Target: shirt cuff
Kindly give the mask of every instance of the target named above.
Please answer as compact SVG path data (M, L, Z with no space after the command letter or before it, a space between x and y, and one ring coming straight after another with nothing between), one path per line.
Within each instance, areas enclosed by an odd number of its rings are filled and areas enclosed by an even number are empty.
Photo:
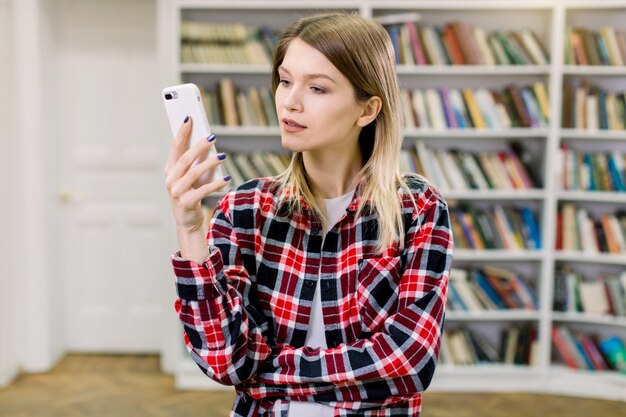
M224 294L218 283L220 275L223 279L223 263L221 252L215 247L211 247L209 254L203 263L199 264L191 260L181 257L180 250L170 255L175 276L177 293L179 298L191 301L196 301L214 298Z

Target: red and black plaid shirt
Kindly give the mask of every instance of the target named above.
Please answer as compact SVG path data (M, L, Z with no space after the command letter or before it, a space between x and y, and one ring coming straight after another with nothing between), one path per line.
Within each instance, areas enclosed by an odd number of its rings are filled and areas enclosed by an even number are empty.
M207 237L210 254L202 266L173 254L172 259L177 287L176 310L184 327L185 341L193 359L208 376L219 383L234 386L238 394L230 416L245 417L285 414L290 400L319 402L335 407L335 416L418 416L421 408L421 395L432 379L439 350L453 246L447 205L438 192L419 177L410 174L407 179L417 203L417 210L407 194L401 192L405 230L405 246L394 244L380 254L375 253L377 230L376 216L366 211L357 217L356 212L360 199L359 187L344 215L325 237L318 217L305 205L302 213L289 215L278 203L277 181L271 178L252 180L225 195L216 206ZM321 300L327 349L304 347L316 285L321 285Z

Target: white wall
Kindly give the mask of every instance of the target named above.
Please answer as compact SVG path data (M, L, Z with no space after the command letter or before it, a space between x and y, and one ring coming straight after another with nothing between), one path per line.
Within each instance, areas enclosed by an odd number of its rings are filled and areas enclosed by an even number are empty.
M14 145L12 127L13 114L9 99L12 95L13 78L10 65L11 59L11 6L9 0L0 0L0 98L0 145L0 198L2 202L0 206L0 257L0 387L6 384L14 377L18 370L18 361L16 347L16 316L14 310L14 290L13 283L15 279L12 269L14 267L12 245L14 231L12 227L13 223L14 211L12 166L14 151Z
M157 54L155 0L118 0L96 1L70 0L0 0L0 98L12 85L15 98L8 106L6 99L0 102L0 191L3 203L0 207L0 346L0 384L20 368L27 372L49 371L66 351L65 328L67 299L64 287L61 245L64 233L60 219L63 208L59 201L59 193L63 185L62 168L64 144L82 141L84 137L69 137L66 127L74 121L92 121L96 138L112 137L102 130L107 126L116 132L126 131L129 136L140 134L147 140L161 141L166 125L158 99L161 83ZM130 92L130 99L113 102L97 100L107 88L111 90L116 86ZM94 80L94 89L101 94L92 97L91 85L78 92L79 97L67 96L68 84L78 80ZM161 275L150 291L173 292L171 280L163 282ZM93 72L83 73L72 62L87 62L91 59ZM12 240L4 230L11 226L20 233ZM76 99L89 105L69 107L63 104ZM14 204L9 206L5 197L14 191ZM162 306L168 314L173 314L171 304ZM167 267L168 252L164 251L163 266ZM12 122L13 133L6 132ZM8 72L14 68L12 80ZM19 342L19 352L13 349ZM95 67L102 63L107 68Z

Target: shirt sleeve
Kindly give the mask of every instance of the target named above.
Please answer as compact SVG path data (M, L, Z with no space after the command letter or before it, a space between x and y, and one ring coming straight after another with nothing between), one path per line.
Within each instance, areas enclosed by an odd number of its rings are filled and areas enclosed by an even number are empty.
M210 253L202 265L180 257L179 253L172 255L172 262L176 279L177 298L175 304L175 308L183 326L185 343L193 359L208 377L224 385L238 385L257 373L260 364L270 355L271 351L266 338L268 323L252 302L245 302L251 290L254 277L244 267L236 233L228 214L227 195L218 204L211 220L207 237Z
M296 348L287 346L265 363L255 378L260 384L288 386L292 384L315 384L332 383L337 387L366 384L385 385L385 395L413 394L425 390L432 379L438 357L447 295L448 278L452 260L453 243L449 222L449 216L446 202L437 198L412 225L406 234L408 238L405 245L406 264L399 287L401 302L398 307L369 338L327 349Z

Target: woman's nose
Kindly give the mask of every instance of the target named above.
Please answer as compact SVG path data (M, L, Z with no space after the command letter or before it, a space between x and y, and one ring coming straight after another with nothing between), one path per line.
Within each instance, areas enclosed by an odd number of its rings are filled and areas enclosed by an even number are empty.
M302 104L302 97L298 88L292 87L287 94L284 99L283 104L284 108L290 111L301 111L303 107Z

